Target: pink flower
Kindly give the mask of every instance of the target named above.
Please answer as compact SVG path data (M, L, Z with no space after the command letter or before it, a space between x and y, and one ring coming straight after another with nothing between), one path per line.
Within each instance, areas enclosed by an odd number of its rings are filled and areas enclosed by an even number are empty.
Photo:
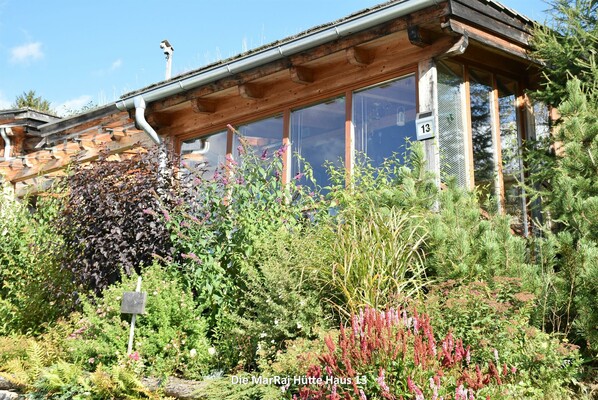
M138 352L136 351L128 355L129 359L136 361L138 361L140 360L140 356Z
M94 364L95 363L95 359L96 358L93 357L89 358L88 362L91 364Z
M377 378L377 382L383 391L383 392L387 393L391 390L390 389L386 383L385 380L385 370L382 368L380 368L379 373L379 377Z

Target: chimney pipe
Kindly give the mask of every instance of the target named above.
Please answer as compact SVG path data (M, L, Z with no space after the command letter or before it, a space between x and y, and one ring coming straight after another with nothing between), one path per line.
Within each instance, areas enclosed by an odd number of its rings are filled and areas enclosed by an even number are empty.
M172 57L172 56L174 49L170 43L165 39L160 43L160 47L163 51L165 55L166 59L166 65L165 80L167 81L171 79Z

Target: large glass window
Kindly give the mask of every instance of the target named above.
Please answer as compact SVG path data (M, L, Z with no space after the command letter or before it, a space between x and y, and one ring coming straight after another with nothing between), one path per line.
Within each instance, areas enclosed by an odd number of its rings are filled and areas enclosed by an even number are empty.
M516 225L522 225L523 221L524 207L524 202L522 190L518 184L523 178L523 172L521 156L521 139L519 133L520 131L519 114L517 110L517 83L512 80L498 76L497 80L501 146L502 169L504 192L504 202L505 212L514 217Z
M494 130L496 128L493 123L494 118L494 107L492 77L490 73L471 68L469 71L470 79L470 105L472 132L473 162L474 170L474 183L483 198L489 197L498 193L496 185L496 169L497 171L495 151L496 148Z
M291 172L293 176L305 172L305 162L309 163L313 171L313 176L320 187L327 187L330 183L325 165L327 161L338 167L344 158L345 150L345 99L342 97L309 107L293 111L291 115L291 138L293 157ZM310 182L303 180L304 184ZM298 158L295 153L299 154Z
M353 93L353 120L355 128L355 150L366 154L374 167L378 167L387 159L391 157L396 153L401 154L405 153L407 142L416 140L415 123L416 107L415 75L405 77Z
M181 157L184 164L189 170L194 171L203 172L203 177L207 179L213 178L214 173L218 166L224 163L226 158L227 132L223 131L212 135L183 142L181 146Z
M460 187L468 187L467 175L467 161L465 147L465 125L464 112L465 104L463 66L454 62L444 61L437 64L438 79L438 122L440 161L441 174L443 180L453 176Z
M281 114L277 116L240 126L238 129L240 133L244 136L248 144L255 152L259 156L266 154L266 156L271 157L275 151L279 149L282 145L283 127L283 119ZM237 149L240 144L239 137L235 135L234 138L233 149Z

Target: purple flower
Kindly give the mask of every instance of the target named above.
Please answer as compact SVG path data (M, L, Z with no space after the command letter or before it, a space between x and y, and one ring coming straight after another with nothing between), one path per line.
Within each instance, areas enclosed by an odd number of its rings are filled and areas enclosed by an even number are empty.
M245 153L244 149L242 145L240 145L237 147L237 151L239 155L244 155Z
M301 179L304 175L303 173L297 173L294 178L296 180L297 180Z
M267 148L265 149L264 149L261 156L261 160L266 160L267 156L267 152L268 152Z

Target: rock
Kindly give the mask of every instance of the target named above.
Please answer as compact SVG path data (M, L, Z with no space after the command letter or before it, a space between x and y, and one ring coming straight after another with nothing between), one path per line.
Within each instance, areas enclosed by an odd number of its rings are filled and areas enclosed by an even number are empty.
M171 377L166 382L153 378L148 378L143 380L143 385L148 389L155 392L160 387L163 391L165 396L172 397L178 399L189 400L198 398L198 394L205 385L206 382L192 381Z
M13 384L1 376L0 377L0 390L7 390L14 389L15 387Z
M0 400L14 400L19 399L20 396L17 393L5 390L0 390Z

